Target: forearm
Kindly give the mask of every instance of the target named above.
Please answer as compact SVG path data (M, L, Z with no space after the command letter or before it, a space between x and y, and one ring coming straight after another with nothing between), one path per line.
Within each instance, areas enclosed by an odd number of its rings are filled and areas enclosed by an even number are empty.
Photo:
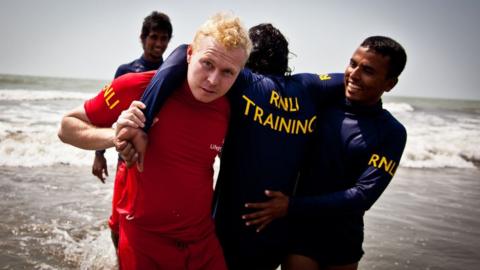
M113 141L115 134L114 129L110 128L100 128L94 126L88 122L82 120L72 116L65 116L62 120L60 129L58 133L60 140L65 143L73 145L73 146L87 150L93 150L104 149L109 148L114 146Z
M367 210L370 204L366 197L356 188L352 188L347 190L325 194L323 195L307 197L292 197L289 203L289 214L296 216L312 216L321 215L326 213L357 212L363 212Z
M165 101L181 84L186 79L187 73L187 67L188 65L186 60L187 56L187 45L182 45L175 49L172 53L165 61L152 79L144 92L141 100L146 106L144 113L146 118L144 130L147 132L151 126L154 118L157 114Z

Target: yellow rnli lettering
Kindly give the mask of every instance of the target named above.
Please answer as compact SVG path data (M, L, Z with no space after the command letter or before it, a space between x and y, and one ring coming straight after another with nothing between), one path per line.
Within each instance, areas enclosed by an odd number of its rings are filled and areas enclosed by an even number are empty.
M279 107L278 102L280 101L278 101L280 97L278 93L277 92L272 90L270 101L270 104L274 104L277 107Z
M388 173L393 177L395 173L396 169L396 164L397 166L396 162L392 161L393 163L390 169L389 171L388 169Z
M263 124L265 126L269 125L271 129L274 129L273 120L273 114L269 114L265 120Z
M258 121L261 125L262 123L263 109L259 108L261 107L256 107L255 110L254 118L253 119L254 121Z
M293 99L295 104L292 104L292 98L289 98L290 102L290 107L292 112L296 111L300 111L299 110L298 98L296 97L294 98Z
M319 75L320 80L324 81L325 80L330 80L331 78L329 74L323 74Z
M280 108L286 111L288 111L288 102L286 98L282 98L280 99L279 100L279 104L278 108Z
M120 102L118 99L114 101L111 104L110 102L111 98L115 95L115 92L112 92L105 100L106 103L109 108L112 109Z
M378 168L380 168L384 167L384 170L387 171L390 169L390 166L387 159L385 158L387 157L382 156L380 162L378 166Z
M245 95L241 96L245 101L245 106L244 115L251 121L256 122L275 131L290 134L306 134L314 132L316 116L315 115L310 118L304 119L303 120L291 118L286 118L271 112L266 111L262 108L258 106L249 98ZM290 99L284 99L276 92L271 94L270 103L273 105L277 104L280 106L288 106L292 110L298 110L298 100Z
M314 116L309 120L308 129L309 133L313 133L314 129L314 125L316 118L316 116Z
M279 131L282 131L282 129L288 133L290 133L291 122L292 122L289 118L288 122L285 118L281 118L280 121Z
M298 134L299 132L299 130L300 128L304 135L305 134L307 133L308 123L308 119L307 119L302 123L301 121L297 121L296 129L295 130L295 134Z
M104 95L105 101L110 110L117 106L120 102L120 100L116 99L117 100L112 100L112 99L115 95L115 93L110 85L106 85L104 88Z
M250 105L256 106L255 105L255 103L247 97L245 95L241 96L243 97L243 100L244 98L247 102L245 109L244 115L248 115L250 107Z
M377 162L380 158L380 156L376 154L372 154L371 158L368 164L369 165L374 165L372 166L377 167Z
M110 86L112 85L106 85L103 89L104 93L104 97L108 96L113 90L114 89Z
M396 166L397 166L396 162L392 160L388 160L387 157L378 155L379 154L372 154L372 155L368 164L369 165L373 166L378 169L381 169L388 173L393 177L394 174L396 170Z
M276 107L285 110L283 111L292 112L299 111L299 107L298 98L296 97L281 97L281 95L275 91L272 91L270 99L270 104L274 105Z

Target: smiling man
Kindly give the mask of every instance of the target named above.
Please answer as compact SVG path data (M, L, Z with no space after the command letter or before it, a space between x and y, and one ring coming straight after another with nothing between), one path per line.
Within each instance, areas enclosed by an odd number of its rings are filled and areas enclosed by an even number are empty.
M316 139L308 163L299 180L297 193L289 202L288 212L293 224L291 239L291 254L287 261L287 269L317 270L322 269L353 270L358 268L358 263L364 253L362 249L364 225L363 218L364 214L377 200L390 182L400 161L406 142L406 129L389 112L382 108L381 96L392 89L398 81L398 77L406 65L406 54L402 46L391 38L380 36L372 36L363 41L355 51L345 72L345 101L327 109L319 116Z

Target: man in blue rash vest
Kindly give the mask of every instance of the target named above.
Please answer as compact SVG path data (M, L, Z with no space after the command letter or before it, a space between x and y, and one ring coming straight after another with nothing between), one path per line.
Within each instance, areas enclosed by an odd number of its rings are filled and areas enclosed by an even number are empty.
M381 96L395 86L406 63L406 54L401 45L387 37L373 36L364 40L354 53L345 72L345 100L329 107L319 113L314 145L299 180L295 196L290 198L281 195L276 197L277 203L283 200L283 205L288 205L288 218L292 223L290 236L290 254L285 265L286 269L303 270L315 269L356 270L363 253L362 247L364 225L363 218L364 214L380 196L391 180L399 164L406 142L406 129L389 112L382 108ZM248 205L263 210L274 209L273 205L260 204ZM259 212L246 217L253 223L262 224L254 222L263 216Z
M313 133L319 108L333 99L340 99L343 92L343 74L331 74L327 75L307 74L285 75L288 68L288 42L278 29L269 24L261 24L250 29L249 33L252 40L253 50L246 66L254 71L269 75L259 75L246 68L241 72L234 86L228 94L231 101L231 116L229 129L222 150L220 170L217 182L213 209L218 236L221 242L229 269L274 269L286 258L287 226L285 218L276 220L259 232L253 227L246 226L242 216L250 211L245 208L245 203L251 201L265 201L269 199L265 194L264 189L276 190L291 195L293 191L297 175L307 150L307 145ZM146 105L146 130L158 110L160 105L171 90L163 86L169 84L169 77L178 77L175 66L183 64L173 61L175 57L184 62L184 53L179 53L180 48L169 57L148 86L142 99ZM181 54L177 58L174 54Z
M172 26L169 17L164 13L153 11L149 16L145 17L142 27L140 38L144 52L141 57L129 63L119 66L115 74L115 78L128 73L135 73L158 69L163 62L163 54L167 48L172 36Z

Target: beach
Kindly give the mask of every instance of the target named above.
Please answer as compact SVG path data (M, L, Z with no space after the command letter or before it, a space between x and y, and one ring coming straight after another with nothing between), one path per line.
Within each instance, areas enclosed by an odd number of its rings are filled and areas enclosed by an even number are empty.
M116 154L114 150L107 150L110 176L104 185L90 173L94 152L81 150L60 142L56 135L61 117L64 113L96 94L107 83L102 81L0 75L0 193L3 218L0 222L0 269L116 269L116 259L107 223L111 208L111 201ZM358 269L477 269L480 264L480 101L468 101L393 97L384 100L385 107L406 126L408 134L407 146L396 174L390 185L374 206L365 214L365 254Z

